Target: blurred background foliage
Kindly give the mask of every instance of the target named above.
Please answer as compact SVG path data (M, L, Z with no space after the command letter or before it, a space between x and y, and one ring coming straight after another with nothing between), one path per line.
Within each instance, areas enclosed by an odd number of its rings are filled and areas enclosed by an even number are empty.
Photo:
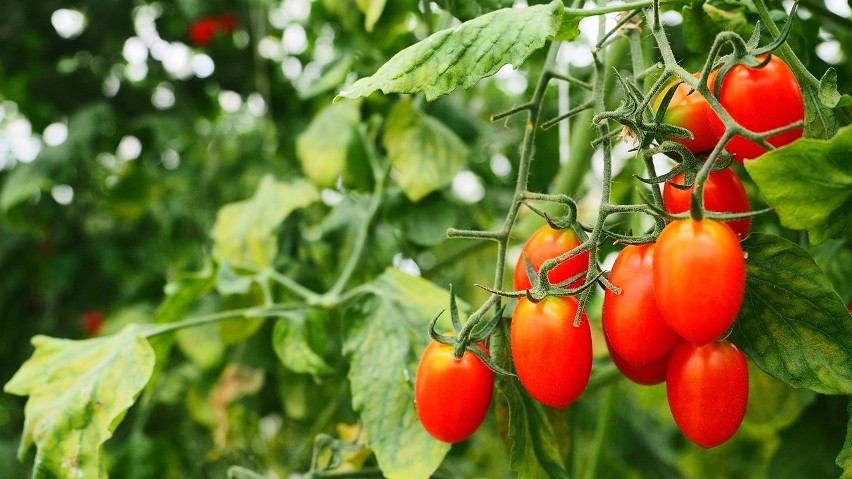
M209 265L211 228L222 205L250 197L267 173L283 181L307 175L322 188L320 202L289 217L278 231L277 270L319 291L333 284L373 185L368 163L356 133L357 125L381 123L399 103L379 94L357 103L330 104L336 92L353 79L371 74L400 49L459 21L437 6L449 2L340 0L148 1L81 0L73 1L0 2L0 350L0 383L5 383L32 351L29 340L35 333L72 338L108 333L129 322L148 322L164 297L164 285ZM315 436L322 432L352 442L359 438L340 347L338 312L307 314L299 322L328 368L322 376L283 366L270 342L274 323L194 330L179 334L154 392L145 395L107 445L110 475L123 478L222 477L230 464L280 477L308 469ZM398 186L387 192L354 283L370 279L391 264L440 284L455 283L457 294L473 305L485 297L473 284L491 282L495 249L489 242L446 241L446 227L490 229L501 222L512 200L522 122L518 117L490 124L487 117L528 99L545 57L539 51L518 71L508 66L493 77L429 104L414 97L414 106L449 129L464 143L464 160L447 186L414 201ZM616 401L600 477L837 477L834 458L843 441L847 419L844 401L792 390L754 369L750 410L743 431L728 445L706 452L686 443L667 414L664 387L642 388L624 381L586 395L566 413L573 428L573 457L580 472L594 435L603 433L594 413L603 401ZM597 202L600 157L589 160L587 116L539 134L529 189L576 194L586 215ZM837 69L840 92L850 92L852 40L849 1L803 1L789 43L817 78L830 66ZM757 17L745 2L691 2L674 7L665 13L676 55L690 71L700 68L709 40L719 29L730 28L748 36ZM506 477L509 470L496 407L481 431L453 449L438 474L442 477ZM345 175L319 179L300 158L300 137L316 117L333 108L349 108L315 129L330 142L344 138ZM23 399L0 394L0 470L5 478L26 477L28 468L14 459L23 421ZM589 34L563 47L559 64L581 78L590 74ZM258 292L241 295L206 295L192 307L195 314L258 303ZM615 181L616 201L630 201L635 192L631 168L622 168ZM823 264L850 256L848 243L838 240L826 245ZM771 214L756 221L756 229L798 238L798 233L783 231ZM516 229L519 240L539 226L533 216L524 216ZM558 115L560 90L553 87L543 117ZM371 458L354 452L345 458L355 468ZM624 51L613 55L615 68L630 60ZM629 155L627 143L616 155L620 166ZM595 23L583 23L584 32L595 32Z

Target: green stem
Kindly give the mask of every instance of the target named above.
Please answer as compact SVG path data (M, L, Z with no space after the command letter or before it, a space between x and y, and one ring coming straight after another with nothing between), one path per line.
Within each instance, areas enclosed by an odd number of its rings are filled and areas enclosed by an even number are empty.
M300 303L285 303L273 304L261 307L254 307L238 309L203 315L188 318L184 320L160 325L151 325L149 330L145 331L144 336L149 339L153 337L173 332L180 329L202 326L240 317L270 317L282 312L305 308L307 304L299 302Z
M819 81L816 77L812 75L797 57L790 46L786 42L780 46L776 52L787 64L793 71L800 82L807 83L809 86L818 87ZM755 0L754 4L762 23L774 39L780 35L780 31L771 18L770 13L763 0Z
M603 457L603 452L605 448L611 425L614 409L614 400L616 391L616 387L610 387L604 393L603 399L598 412L595 430L595 435L592 448L592 451L587 460L584 479L597 479L599 467Z
M643 0L639 1L631 2L626 3L588 9L580 8L565 8L564 11L566 14L585 17L603 15L609 13L613 13L643 9L652 6L655 2L652 0ZM673 3L677 0L661 0L660 4Z

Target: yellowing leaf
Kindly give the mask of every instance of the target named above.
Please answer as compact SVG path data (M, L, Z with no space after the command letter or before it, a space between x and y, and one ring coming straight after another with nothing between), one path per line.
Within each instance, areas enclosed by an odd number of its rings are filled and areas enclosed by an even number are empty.
M109 438L127 410L147 383L153 370L155 358L153 350L139 327L130 326L113 336L78 341L39 336L32 339L35 351L3 389L9 393L29 397L26 405L24 430L19 452L19 459L27 460L36 447L33 477L71 479L107 477L103 470L102 444Z
M333 186L345 167L350 146L357 137L355 128L360 120L360 102L349 102L329 105L319 112L312 120L308 128L297 137L296 144L296 152L306 176L315 184L319 186Z
M468 149L461 139L439 121L414 108L411 100L402 100L395 105L388 117L383 140L389 158L398 175L397 180L400 186L410 200L417 201L434 191L450 183L467 158Z
M303 180L297 180L288 183L278 182L268 175L263 178L254 196L247 200L237 202L226 205L219 210L212 234L214 241L214 258L218 262L228 261L237 266L244 265L260 268L270 266L277 252L277 240L275 232L280 223L295 210L309 205L319 199L319 191L310 183Z

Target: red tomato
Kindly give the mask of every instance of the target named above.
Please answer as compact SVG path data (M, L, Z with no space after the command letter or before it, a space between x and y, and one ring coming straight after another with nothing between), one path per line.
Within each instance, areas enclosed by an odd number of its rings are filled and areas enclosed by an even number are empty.
M705 98L699 93L692 90L691 86L685 83L679 83L674 93L663 117L663 122L672 125L687 129L693 134L693 139L675 137L669 138L681 144L694 153L698 153L710 151L716 146L720 137L711 126L711 117L719 121L716 115ZM659 108L665 95L676 82L663 89L655 101L653 109L655 115ZM701 73L697 73L693 75L698 78Z
M615 365L624 376L636 383L642 385L653 385L661 383L665 381L669 354L651 362L638 366L633 366L617 353L612 347L608 338L604 333L605 340L611 359Z
M81 325L83 329L88 336L95 336L100 332L103 327L105 319L102 312L95 310L85 311L81 316Z
M743 213L750 210L750 206L748 196L742 182L732 169L727 168L719 171L711 172L704 184L703 195L704 206L707 211L716 212ZM664 185L663 192L663 201L665 209L671 213L680 213L689 211L694 185L688 190L683 190L673 187L672 183L683 185L684 181L684 174L680 173ZM740 239L744 239L750 232L751 218L727 221L725 223L732 228Z
M804 119L804 106L801 89L794 75L787 65L778 56L772 56L768 63L760 68L751 68L744 65L734 66L722 81L719 96L720 103L735 121L747 129L757 132L762 132L785 126ZM726 145L726 149L739 163L744 160L758 157L766 151L762 146L737 135ZM801 137L803 129L799 128L769 138L767 142L776 147L783 146ZM716 116L710 119L714 132L721 138L725 130L724 124Z
M530 395L543 404L563 409L580 396L590 378L592 362L592 339L588 318L582 313L580 326L575 327L573 321L579 304L575 298L569 296L563 297L549 296L536 304L523 297L519 300L513 314L510 335L513 361L519 380Z
M420 360L415 381L415 405L420 422L431 436L439 440L452 443L461 441L471 436L481 424L489 408L492 397L494 382L493 372L477 357L471 351L466 351L460 360L453 356L453 347L433 341L426 348ZM482 344L477 345L488 353Z
M743 252L737 237L733 230L723 223L709 219L699 221L686 219L674 221L666 226L658 238L655 248L653 266L653 282L657 303L668 325L682 337L696 345L702 345L717 339L725 333L735 321L744 296L746 274Z
M238 23L237 18L233 13L228 12L221 14L218 18L218 26L220 30L228 34L232 34L236 29Z
M524 259L524 254L528 257L531 264L537 273L545 261L559 256L573 249L581 243L574 232L570 230L556 230L545 224L529 238L523 247L523 251L516 264L514 275L514 290L525 290L532 287L531 283L527 274ZM547 274L551 284L557 284L587 270L589 259L588 250L583 252L561 263ZM574 288L583 284L582 278L571 283L568 287Z
M188 30L188 35L192 44L196 46L205 47L211 44L220 24L216 18L204 16L197 19L190 24Z
M732 437L739 427L745 415L748 396L748 369L746 356L728 340L697 346L684 341L675 347L670 356L666 377L668 402L675 422L687 438L702 447L709 448L722 444Z
M607 289L605 291L602 312L603 329L611 347L620 357L633 366L640 366L659 359L667 354L678 340L677 334L667 325L658 307L654 296L652 266L654 259L654 243L640 245L628 245L619 254L612 267L609 277L610 282L622 291L618 295Z

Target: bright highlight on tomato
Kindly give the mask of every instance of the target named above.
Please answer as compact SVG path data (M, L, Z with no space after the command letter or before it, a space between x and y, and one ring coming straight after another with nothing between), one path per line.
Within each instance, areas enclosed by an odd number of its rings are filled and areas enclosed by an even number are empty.
M731 228L720 222L709 219L700 220L686 219L674 221L665 227L658 238L654 252L653 271L653 282L657 304L667 324L679 335L696 345L703 345L718 339L730 328L737 316L744 296L746 275L743 251L736 235Z
M494 379L493 372L472 352L466 351L460 360L453 356L453 347L433 341L427 346L420 360L415 381L415 406L421 423L429 434L439 440L452 443L461 441L472 435L481 424L489 408L493 393ZM487 352L484 346L478 345L482 350Z
M742 182L735 172L728 167L722 170L711 172L704 184L703 195L704 207L706 211L716 212L743 213L750 210L748 195ZM689 190L682 190L674 187L672 184L684 185L684 174L680 173L671 180L665 183L663 190L663 203L666 210L671 213L682 213L690 210L691 196L695 188L694 184ZM744 239L750 232L751 218L745 218L737 220L725 221L727 225L731 227L740 239Z
M710 448L724 443L734 435L742 422L746 411L748 395L748 369L746 356L727 340L698 346L683 342L674 348L670 357L666 376L668 401L673 418L686 437L701 447Z
M575 233L570 230L556 230L545 224L529 238L523 247L523 251L516 264L514 274L514 288L519 291L529 289L532 285L528 276L524 260L524 254L529 258L530 263L537 273L545 261L559 256L573 249L581 244ZM551 284L557 284L587 270L589 259L588 250L583 252L561 263L547 274ZM571 283L568 287L573 288L583 284L582 278Z
M605 289L602 313L602 322L604 331L612 349L630 365L640 366L659 359L667 354L677 341L679 337L667 324L655 300L652 269L655 245L650 243L642 245L628 245L618 255L612 267L609 277L610 282L621 290L620 295Z
M747 129L757 132L763 132L782 127L804 119L804 104L800 87L790 68L777 56L772 56L766 65L760 68L751 68L741 64L733 67L723 79L718 97L721 104L734 120ZM736 136L724 147L738 162L758 157L767 150L744 137ZM781 147L801 137L802 129L798 128L787 132L770 137L767 141L775 147ZM710 118L712 128L719 138L724 134L725 126L718 117Z
M692 87L685 83L679 82L663 117L663 122L689 130L693 135L692 139L673 137L669 139L682 144L691 152L698 153L712 151L720 138L711 126L711 117L719 121L716 115L705 98L700 93L692 91ZM656 99L653 108L655 115L661 105L662 101L666 94L676 82L663 89ZM693 75L698 78L701 73L697 73Z
M510 331L512 356L516 372L521 383L530 395L543 404L563 409L580 396L589 381L592 364L592 339L588 318L582 312L580 325L575 327L573 323L579 304L575 298L569 296L563 297L549 296L536 304L523 297L519 300L514 312Z

